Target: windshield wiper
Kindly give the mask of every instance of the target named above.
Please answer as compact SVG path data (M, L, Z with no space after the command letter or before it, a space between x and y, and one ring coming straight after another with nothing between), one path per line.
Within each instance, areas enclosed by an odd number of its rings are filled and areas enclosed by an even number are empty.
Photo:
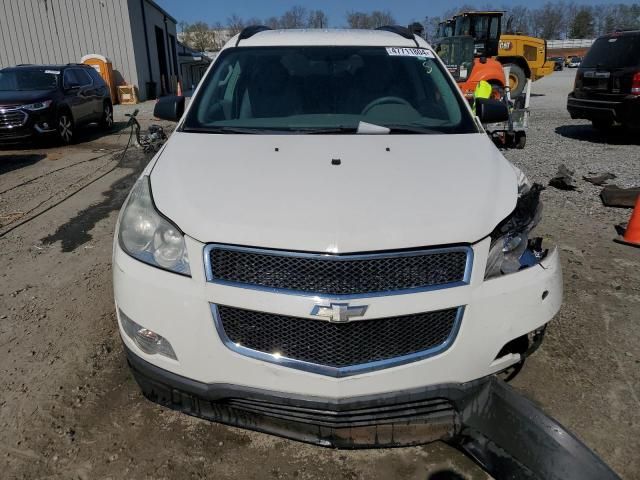
M405 133L420 134L439 134L442 132L421 126L407 125L386 125L380 125L377 127L389 129L388 134L401 134ZM328 128L303 128L295 129L294 132L309 134L349 134L358 133L358 128L352 127L330 127Z
M347 134L354 133L358 130L354 127L339 126L337 127L330 127L322 128L318 127L300 128L291 129L290 132L294 133L307 134Z
M213 133L236 134L261 134L268 133L281 132L276 130L268 129L252 128L242 127L220 126L215 126L211 127L186 127L181 131L188 133Z
M421 126L413 125L383 125L390 129L390 134L403 134L407 133L420 134L439 134L443 132L436 130Z

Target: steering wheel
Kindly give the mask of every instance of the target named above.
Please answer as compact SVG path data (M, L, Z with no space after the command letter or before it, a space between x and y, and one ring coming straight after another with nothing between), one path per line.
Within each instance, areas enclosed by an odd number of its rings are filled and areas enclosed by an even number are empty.
M365 115L372 109L377 106L387 104L399 104L411 107L413 106L409 102L402 98L394 96L385 96L372 101L363 108L361 115Z

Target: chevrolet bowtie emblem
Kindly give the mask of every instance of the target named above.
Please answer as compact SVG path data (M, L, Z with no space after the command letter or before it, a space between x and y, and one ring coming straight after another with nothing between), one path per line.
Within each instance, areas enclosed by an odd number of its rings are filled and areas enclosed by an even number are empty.
M317 316L325 318L334 323L344 323L349 322L352 317L363 317L368 307L366 306L351 306L347 303L331 303L330 306L317 305L311 310L311 315Z

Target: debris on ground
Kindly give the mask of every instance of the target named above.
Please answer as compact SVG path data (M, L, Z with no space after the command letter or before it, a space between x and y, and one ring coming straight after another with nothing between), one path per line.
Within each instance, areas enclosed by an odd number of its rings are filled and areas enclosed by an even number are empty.
M600 194L601 199L604 205L608 207L612 207L633 208L640 193L640 187L621 188L616 185L608 185L603 188Z
M601 173L597 173L589 172L590 175L595 175L590 177L584 176L583 177L584 180L597 186L602 186L610 180L617 178L615 174L608 172Z
M549 181L549 185L556 188L561 190L572 191L577 189L573 176L575 173L575 171L571 170L564 164L560 164L557 172L555 176Z

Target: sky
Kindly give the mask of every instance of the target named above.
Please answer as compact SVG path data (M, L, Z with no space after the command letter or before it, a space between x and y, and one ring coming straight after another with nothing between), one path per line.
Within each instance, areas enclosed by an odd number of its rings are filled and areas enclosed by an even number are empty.
M420 20L427 16L438 16L457 5L470 4L480 7L494 3L487 0L475 1L471 0L343 0L178 0L154 0L179 21L193 22L202 21L211 24L218 22L225 24L228 18L234 13L246 19L253 17L262 19L280 15L293 6L298 5L311 9L323 9L329 18L330 26L335 27L345 26L345 13L352 10L361 11L390 10L399 24L405 25L415 20ZM524 0L520 1L498 0L495 8L504 5L515 5L519 4L534 8L541 6L548 0ZM577 4L590 5L608 3L633 3L632 1L616 0L576 0Z

